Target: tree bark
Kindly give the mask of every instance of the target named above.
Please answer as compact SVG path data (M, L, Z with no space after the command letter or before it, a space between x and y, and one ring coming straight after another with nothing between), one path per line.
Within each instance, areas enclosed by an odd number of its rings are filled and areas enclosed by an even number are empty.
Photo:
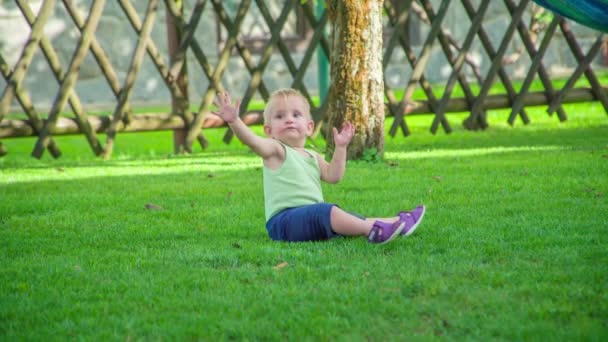
M383 0L333 0L328 2L328 12L332 27L331 46L330 50L331 84L328 99L328 108L327 151L328 156L332 155L335 147L331 127L341 128L344 121L350 121L355 125L356 133L348 148L348 159L361 159L365 151L374 149L378 155L382 156L384 148L384 88L382 68L382 12Z

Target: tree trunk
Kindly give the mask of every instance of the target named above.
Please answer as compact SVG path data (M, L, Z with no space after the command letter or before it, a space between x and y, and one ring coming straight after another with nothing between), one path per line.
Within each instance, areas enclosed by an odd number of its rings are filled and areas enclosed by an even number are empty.
M335 147L331 127L341 128L344 121L350 121L355 125L356 133L349 146L348 159L361 159L366 151L375 151L381 157L384 149L384 89L382 67L382 0L333 0L328 2L328 12L332 27L330 54L331 72L331 84L328 99L327 155L332 156Z

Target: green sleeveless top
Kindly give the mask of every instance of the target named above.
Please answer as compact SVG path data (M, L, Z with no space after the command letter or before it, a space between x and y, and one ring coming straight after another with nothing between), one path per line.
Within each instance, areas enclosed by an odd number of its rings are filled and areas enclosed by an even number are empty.
M283 145L285 149L285 159L282 165L276 170L272 170L266 167L263 168L264 193L266 222L271 219L274 215L285 209L323 202L323 198L321 186L320 171L315 151L306 150L312 157L307 157L302 155L289 146Z

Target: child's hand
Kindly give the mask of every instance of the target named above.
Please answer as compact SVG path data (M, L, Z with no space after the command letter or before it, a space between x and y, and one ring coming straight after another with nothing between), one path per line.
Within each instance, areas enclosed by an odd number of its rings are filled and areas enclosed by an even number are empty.
M235 101L235 105L232 105L230 95L226 92L217 92L217 99L212 103L219 109L215 112L210 112L219 116L227 123L233 123L237 119L239 111L240 104L239 100Z
M349 122L347 121L343 123L341 132L339 134L337 128L333 126L333 132L334 142L336 147L347 147L354 135L355 127Z

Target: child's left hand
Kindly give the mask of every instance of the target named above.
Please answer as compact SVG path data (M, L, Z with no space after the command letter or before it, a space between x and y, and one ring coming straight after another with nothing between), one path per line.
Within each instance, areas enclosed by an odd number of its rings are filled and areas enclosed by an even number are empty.
M338 133L337 127L333 127L333 132L334 142L336 147L347 147L354 135L355 129L354 125L347 121L343 123L341 132Z

